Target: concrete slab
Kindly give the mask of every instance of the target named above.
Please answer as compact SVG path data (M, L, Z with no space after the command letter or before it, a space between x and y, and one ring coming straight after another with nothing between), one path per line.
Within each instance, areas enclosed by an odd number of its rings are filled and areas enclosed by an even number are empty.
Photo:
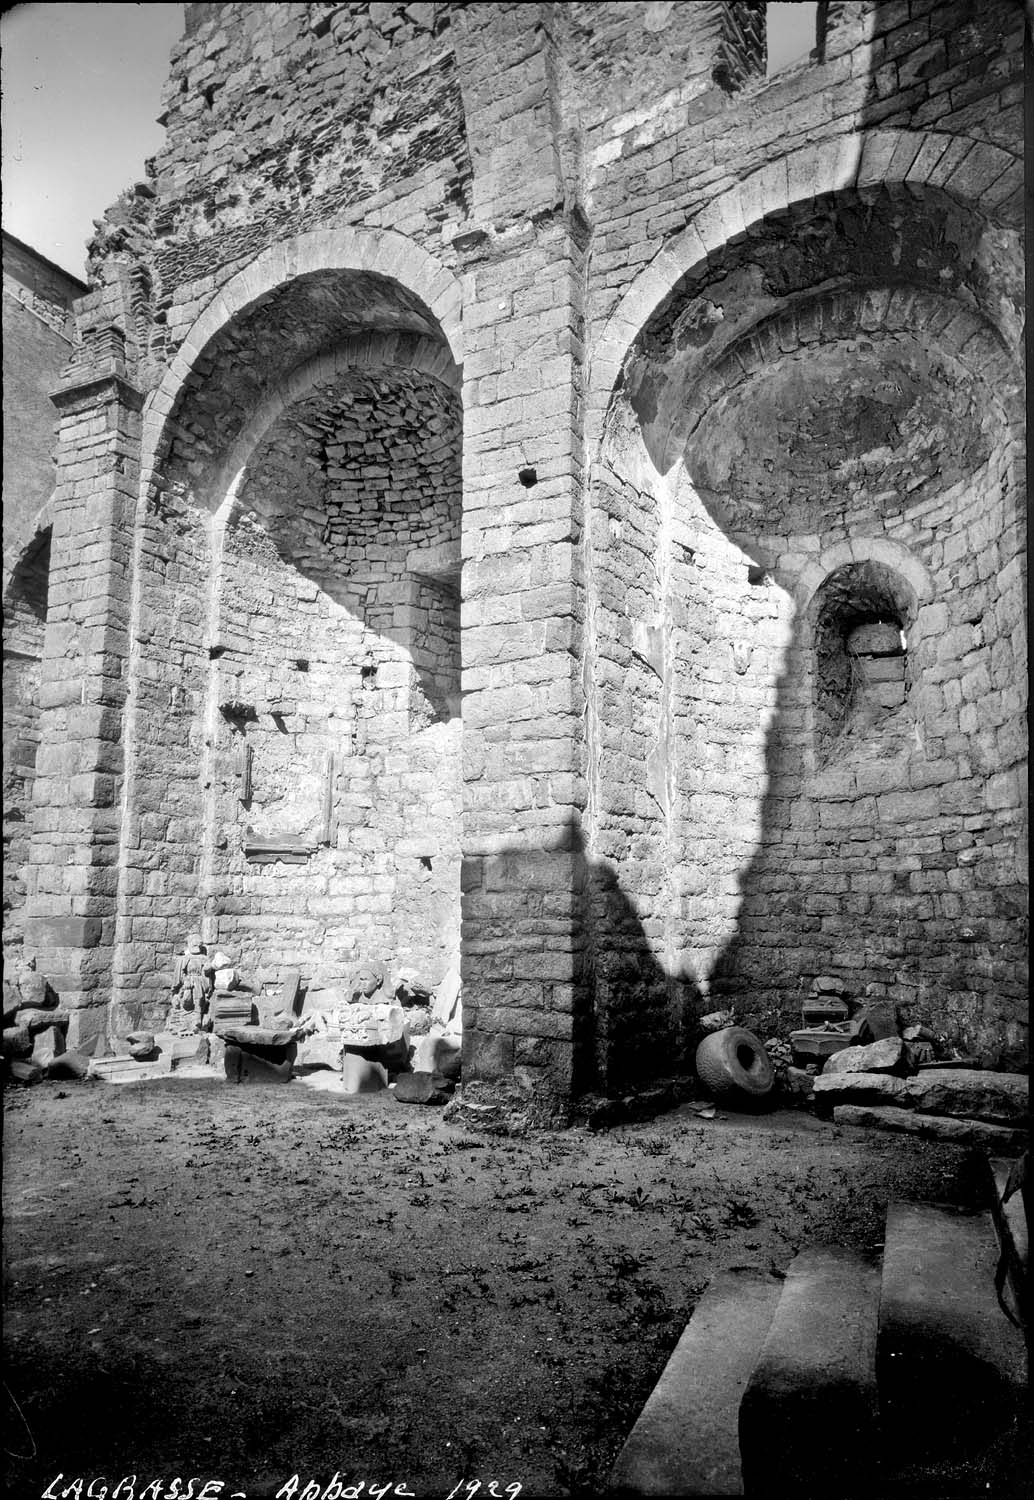
M877 1492L878 1410L875 1362L879 1280L877 1268L860 1253L833 1247L804 1250L793 1261L755 1369L747 1385L740 1408L739 1429L745 1495L774 1500L778 1497L865 1498Z
M1018 1414L1027 1379L1024 1338L1000 1310L994 1286L997 1251L990 1214L924 1204L892 1203L888 1209L879 1319L878 1360L882 1425L890 1456L899 1465L929 1456L958 1457L983 1452Z
M617 1460L608 1482L608 1495L742 1496L743 1492L737 1426L739 1402L767 1332L782 1289L779 1281L759 1271L733 1270L716 1275L705 1292Z

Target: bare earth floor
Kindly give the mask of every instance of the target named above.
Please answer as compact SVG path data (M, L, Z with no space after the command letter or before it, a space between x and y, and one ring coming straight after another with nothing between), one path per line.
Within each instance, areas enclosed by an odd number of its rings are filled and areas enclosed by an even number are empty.
M398 1485L421 1497L447 1496L460 1480L523 1486L524 1495L596 1494L711 1274L723 1267L752 1264L779 1276L804 1244L844 1244L879 1252L889 1197L974 1204L980 1195L979 1157L960 1148L833 1127L802 1113L701 1118L689 1108L603 1134L574 1130L516 1138L475 1134L431 1109L397 1104L391 1094L352 1098L316 1093L296 1083L261 1089L196 1079L130 1085L50 1085L7 1093L5 1195L8 1497L36 1497L61 1472L55 1495L75 1478L138 1476L137 1484L193 1475L223 1482L211 1495L274 1496L340 1475L364 1486Z

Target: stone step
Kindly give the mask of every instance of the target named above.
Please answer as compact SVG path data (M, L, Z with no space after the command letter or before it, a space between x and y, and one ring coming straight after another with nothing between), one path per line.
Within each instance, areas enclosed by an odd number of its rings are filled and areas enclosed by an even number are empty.
M773 1319L740 1405L739 1434L745 1495L772 1500L785 1496L845 1500L877 1493L878 1413L875 1361L879 1287L879 1271L865 1255L835 1247L806 1249L791 1263Z
M734 1496L743 1494L736 1412L780 1297L781 1283L763 1272L743 1269L718 1273L706 1290L616 1462L608 1482L608 1495Z
M1005 1200L1008 1182L1018 1163L1008 1158L991 1158L988 1163L992 1189L992 1217L1004 1275L1003 1295L1014 1317L1029 1322L1029 1229L1022 1190L1016 1190Z
M889 1461L899 1471L934 1460L961 1463L992 1448L998 1436L1008 1431L1019 1412L1026 1381L1024 1339L999 1308L994 1283L997 1253L990 1214L924 1204L892 1203L888 1209L881 1292L877 1363L883 1436Z

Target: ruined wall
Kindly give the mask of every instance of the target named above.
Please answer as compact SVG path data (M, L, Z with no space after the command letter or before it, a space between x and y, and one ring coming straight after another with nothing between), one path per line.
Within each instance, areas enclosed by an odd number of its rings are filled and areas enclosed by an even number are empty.
M419 567L459 566L459 420L447 390L412 375L385 372L352 377L312 393L275 426L253 457L238 500L243 514L228 530L222 557L217 666L212 854L206 875L207 907L220 941L251 971L297 965L305 978L344 979L361 957L413 970L435 983L459 960L459 624L454 582L420 576ZM256 863L248 839L301 839L311 847L298 864ZM249 755L247 796L241 784L242 755Z
M56 423L50 393L73 349L72 300L86 289L74 278L5 232L3 239L3 380L4 384L3 629L3 802L4 840L3 937L5 960L12 961L22 950L37 752L41 735L41 691L51 549L46 508L56 485Z
M140 477L132 566L110 594L108 683L128 682L118 890L90 893L102 936L117 905L116 985L127 1016L159 1001L178 941L201 921L261 967L278 930L288 953L410 944L431 964L455 942L455 863L461 849L466 1081L557 1099L599 1079L616 1086L685 1060L699 1012L729 996L763 1028L792 1020L800 980L832 966L862 990L916 996L930 1018L992 1054L1017 1054L1019 765L1022 757L1020 590L1020 7L895 2L829 5L825 54L766 83L759 5L227 5L192 7L167 91L168 144L93 242L89 364L105 355L126 411L145 400L143 445L108 476L113 493ZM298 865L259 865L244 856L248 824L322 834L321 775L333 754L332 836ZM452 360L448 391L462 390L462 494L421 444L440 441L459 463L459 407L424 400L433 350ZM876 622L905 633L904 656L854 658L846 638ZM462 816L456 820L456 628L462 637ZM253 808L239 801L242 743L253 745ZM444 857L404 844L411 821Z
M74 334L73 301L87 289L82 283L5 232L3 239L4 516L4 581L5 589L20 550L33 541L32 524L51 496L55 482L55 416L49 395L72 351Z
M594 225L592 315L601 327L634 276L677 234L726 190L749 179L758 169L802 149L875 128L940 132L951 155L942 168L964 164L974 141L986 142L1001 150L998 203L1010 215L1019 212L1021 185L1006 169L1019 156L1023 34L1023 10L1005 0L983 7L978 17L966 0L942 4L903 0L831 5L824 60L805 62L766 82L759 71L730 91L702 72L684 85L674 77L668 90L641 91L635 107L610 113L587 130L584 155L587 204ZM675 46L696 6L672 6L648 43L662 53ZM766 206L746 198L739 219L748 224ZM701 251L717 248L708 225ZM844 155L844 178L850 176L851 150Z
M168 144L155 160L154 199L141 206L151 242L153 320L149 356L156 371L168 361L212 291L267 247L295 232L348 221L387 225L433 247L441 244L465 218L471 172L451 29L452 5L415 4L378 11L368 5L291 3L272 6L229 4L210 8L212 15L192 14L186 36L174 53L163 105Z
M1015 280L987 273L1002 252L1001 236L948 209L944 238L931 229L940 208L936 194L920 210L875 196L866 207L845 199L833 209L835 232L811 239L813 207L765 227L747 245L708 262L647 326L627 368L624 397L635 409L656 472L671 470L687 516L710 516L710 543L696 563L698 592L731 541L741 548L740 577L750 583L715 633L732 662L690 660L687 678L708 702L709 739L720 745L726 727L738 727L739 768L732 787L713 755L679 823L710 856L695 870L687 839L678 878L698 887L681 912L700 949L709 927L724 926L724 942L707 953L696 976L714 1003L730 1001L764 1033L792 1025L813 974L836 972L851 992L903 1002L960 1046L1003 1061L1023 1057L1023 902L1016 767L1023 758L1023 647L1016 562L1022 542L1020 372L1007 336L1015 337ZM892 625L893 654L851 658L848 643L855 628L876 622ZM783 620L785 653L773 653L751 634L751 597ZM631 440L614 422L607 441L627 454ZM765 743L751 733L774 708ZM739 698L740 724L719 705ZM692 760L691 740L678 733L679 751ZM741 802L745 837L733 834Z
M15 569L5 597L3 674L3 936L5 963L14 959L21 948L32 821L33 786L40 735L40 700L50 563L50 537L47 533Z
M833 969L856 994L894 995L964 1048L1004 1062L1025 1057L1021 792L1013 771L1023 758L1024 656L1016 569L1022 544L1021 287L1016 224L1020 17L1000 6L978 27L955 7L833 6L825 59L736 94L697 78L687 110L671 94L595 125L586 143L586 187L595 220L591 309L604 333L596 369L617 386L601 441L589 570L596 682L590 850L606 859L608 895L593 906L601 1052L635 1073L635 1053L685 1047L700 1009L731 1003L765 1034L792 1026L811 975ZM958 130L963 139L890 136L881 167L934 175L926 191L874 203L877 188L809 215L804 207L825 170L853 181L863 149L855 137L838 155L829 134L873 124ZM909 650L864 667L881 680L861 683L842 639L861 618L901 618ZM857 587L873 557L892 567L883 587ZM821 724L839 673L836 734ZM971 193L990 205L987 218L967 209ZM995 144L979 167L972 140ZM628 291L630 270L655 259ZM697 267L679 284L678 264Z

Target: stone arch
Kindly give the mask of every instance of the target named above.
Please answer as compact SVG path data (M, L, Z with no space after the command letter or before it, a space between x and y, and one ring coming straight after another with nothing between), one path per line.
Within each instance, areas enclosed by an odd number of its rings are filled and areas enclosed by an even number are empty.
M395 281L421 298L440 327L456 366L463 366L462 292L454 276L417 243L398 232L344 226L310 231L266 249L222 287L190 327L157 390L149 398L143 411L141 475L142 493L148 492L167 431L167 426L202 355L219 333L250 307L297 278L313 272L367 270Z
M250 837L299 839L314 876L294 941L346 932L341 900L326 889L348 860L396 860L407 911L425 918L426 946L458 940L459 877L454 818L432 868L421 863L443 819L432 825L432 795L459 776L459 536L434 547L446 508L457 531L461 475L453 457L462 423L460 294L457 282L422 248L395 232L345 228L315 231L265 251L217 292L189 330L162 383L145 404L131 628L139 657L155 657L133 672L126 729L126 819L135 824L160 785L163 817L175 809L170 829L149 824L141 834L143 854L127 853L126 870L165 837L164 869L172 871L160 896L159 966L168 963L182 934L212 920L235 949L262 936L242 922L235 881L256 906L280 899L263 861L250 858ZM330 593L308 557L290 553L285 533L266 526L283 515L254 504L264 496L303 517L314 546L323 540L311 513L322 503L302 494L306 472L297 414L343 386L375 391L383 383L450 407L455 422L444 442L456 478L411 534L407 523L431 479L415 479L403 502L407 519L359 581L341 568L341 595ZM161 1019L168 999L159 974L139 980L133 972L137 882L121 881L113 1029ZM374 775L386 784L397 771L413 787L414 827L408 837L386 829L373 850L349 844L350 821L361 823ZM232 760L246 742L255 755L256 804L241 811ZM379 547L365 513L395 481L395 470L362 493L365 546ZM388 733L406 741L406 766L384 769ZM335 547L351 524L351 504L335 504ZM299 486L273 492L283 467L294 464ZM239 701L251 703L255 715L238 724L229 710ZM371 932L379 913L372 896L362 914ZM391 410L409 404L396 392L384 399ZM323 808L345 805L340 827ZM220 831L226 823L234 832L228 854ZM389 807L388 793L377 790L377 807ZM286 702L285 732L274 715ZM392 529L387 510L376 524Z
M818 771L835 758L851 725L865 738L872 728L896 710L903 710L914 683L915 656L910 635L920 609L920 592L916 585L929 581L922 566L908 568L915 559L901 558L902 568L871 555L836 559L813 594L803 615L802 643L809 656L804 676L809 684L805 711L808 724L807 764Z
M928 936L927 918L950 925L966 890L990 905L990 849L1016 826L1012 767L1023 757L1022 725L1007 673L1022 659L1021 586L1023 425L1014 206L1020 166L1009 153L962 138L880 130L802 149L764 168L707 207L645 267L607 320L592 353L586 429L592 458L590 601L597 623L596 694L638 672L636 699L645 703L653 676L673 710L637 758L648 771L669 737L676 750L672 897L662 893L710 1004L735 995L760 1027L794 1014L796 988L812 964L863 972L871 994L906 993L943 1026L974 1022L994 1051L1009 1013L981 977L990 947L947 956ZM756 525L729 525L673 456L704 411L720 426L723 397L789 352L800 363L817 331L827 340L858 339L914 347L929 336L937 358L981 385L965 467L930 465L925 491L905 482L888 499L869 478L820 525L790 520L773 485L758 503ZM900 711L877 694L832 756L815 755L815 625L825 582L841 569L873 587L853 618L849 593L835 623L850 633L868 622L907 625L907 652L848 650L848 654L903 657ZM874 235L877 254L856 255L872 223L920 224L961 226L958 277L878 257L888 243ZM790 244L789 213L807 223L843 212L855 217L840 260L802 251L800 265L766 283L763 250ZM616 825L635 788L637 818L659 791L631 764L603 812ZM756 799L740 818L746 738L762 722L766 746L746 767ZM639 550L616 585L612 578L626 514L628 541ZM879 469L882 440L842 451ZM978 831L944 832L950 820L971 814ZM658 814L651 866L665 859ZM628 599L653 576L657 582L640 607ZM957 850L973 845L956 874L945 876ZM651 868L641 882L647 898L661 885ZM723 670L719 647L731 645L734 674ZM928 974L955 966L938 991ZM757 300L746 270L759 263ZM1008 964L1017 963L1018 944L1011 931ZM615 478L617 450L629 459ZM673 592L670 629L662 611Z
M873 563L889 569L900 576L912 590L920 607L934 598L934 582L929 570L905 544L883 537L859 537L824 550L817 559L806 564L797 579L794 594L800 614L806 618L813 618L818 594L830 577L841 569L853 564Z
M337 345L290 371L260 405L236 439L212 487L212 503L222 510L229 501L250 455L265 434L285 409L317 384L353 370L403 369L424 374L459 395L462 384L462 372L447 349L430 339L403 333L373 332Z
M8 591L15 579L21 566L30 557L53 528L55 498L53 493L36 513L22 540L4 556L2 596L6 602Z
M727 245L743 237L752 226L801 202L848 189L875 191L882 186L899 184L913 190L935 187L1011 228L1017 223L1005 210L1023 180L1023 162L1003 149L984 142L932 132L878 130L805 146L763 167L713 200L642 269L609 317L592 353L587 416L591 440L598 442L610 397L628 349L656 309L682 278Z

